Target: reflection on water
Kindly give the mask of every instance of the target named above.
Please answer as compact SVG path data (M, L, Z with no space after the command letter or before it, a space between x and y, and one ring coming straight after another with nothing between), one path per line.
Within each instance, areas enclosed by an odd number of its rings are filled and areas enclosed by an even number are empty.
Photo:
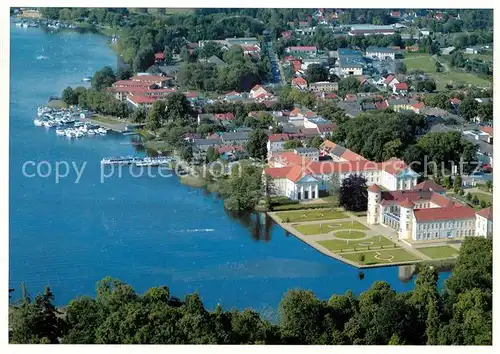
M241 224L249 231L251 235L253 240L258 241L270 242L271 236L272 229L275 224L273 220L265 213L251 212L253 213L237 213L231 212L226 210L226 213L231 219L236 220Z

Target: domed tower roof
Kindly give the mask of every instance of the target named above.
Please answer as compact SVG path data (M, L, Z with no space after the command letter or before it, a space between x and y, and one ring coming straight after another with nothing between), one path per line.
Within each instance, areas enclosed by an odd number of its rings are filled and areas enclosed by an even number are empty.
M411 209L414 208L415 204L412 202L407 198L402 202L401 201L400 207Z
M380 187L376 184L372 184L371 186L366 189L370 192L379 193L381 191Z

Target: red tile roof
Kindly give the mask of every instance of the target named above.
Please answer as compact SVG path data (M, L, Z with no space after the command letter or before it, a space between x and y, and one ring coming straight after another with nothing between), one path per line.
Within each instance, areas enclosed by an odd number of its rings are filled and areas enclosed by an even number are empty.
M326 123L328 124L324 124L318 125L318 130L320 133L329 132L333 131L335 129L335 125L331 123Z
M419 110L425 107L425 106L424 102L419 102L414 104L411 106L415 109L418 109Z
M307 85L307 81L303 78L302 77L299 77L292 79L292 85L303 86Z
M252 91L256 91L262 88L262 86L257 84L258 85L256 85L250 90Z
M403 82L404 83L398 83L394 85L396 90L408 90L408 86L407 83Z
M132 96L128 96L128 99L137 104L146 104L155 102L158 99L155 97L140 95L134 95Z
M404 161L400 159L394 157L390 159L381 163L380 164L380 168L388 173L392 175L396 175L404 170L408 167Z
M486 127L481 127L480 130L485 133L486 133L491 136L493 136L493 127L489 127L485 126Z
M239 145L236 145L232 146L223 146L216 149L217 153L222 154L222 153L239 151L243 151L243 146Z
M476 214L489 220L493 220L493 207L489 207L484 209L483 209L477 212Z
M386 201L386 204L392 202L398 204L406 199L413 202L424 201L429 201L441 207L447 206L451 200L444 196L429 190L398 190L396 191L383 191L381 194L381 200Z
M472 208L464 206L455 206L451 207L435 208L422 209L418 209L414 211L415 218L417 221L424 222L443 220L452 220L467 219L471 219L475 218L475 210Z
M380 102L376 102L375 105L377 109L384 110L388 108L388 104L387 101L384 101Z
M113 84L113 87L145 87L149 88L153 87L154 83L149 82L145 82L129 80L119 80Z
M394 76L393 75L389 75L385 78L384 82L385 84L389 84L394 78Z
M233 120L234 118L234 114L230 112L226 113L222 113L214 114L215 119L220 120Z
M459 105L461 101L457 98L451 98L450 100L450 104L451 103L455 105Z
M411 189L414 190L431 190L438 193L442 193L446 191L446 189L438 184L432 180L426 180L416 185Z
M165 58L164 53L162 52L158 52L160 53L155 53L154 56L156 60L164 60Z
M316 46L293 46L289 47L290 51L317 51L317 50Z
M293 166L286 166L288 167L276 168L272 167L266 168L264 170L265 173L273 178L278 179L282 178L286 178L286 176Z
M289 140L289 135L287 134L273 134L268 137L268 139L270 142L274 142L287 141Z

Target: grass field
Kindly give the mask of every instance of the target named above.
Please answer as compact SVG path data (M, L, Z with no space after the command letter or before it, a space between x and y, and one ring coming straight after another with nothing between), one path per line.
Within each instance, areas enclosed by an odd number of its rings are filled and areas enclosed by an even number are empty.
M370 230L366 226L356 221L346 221L342 222L310 224L293 225L296 230L306 235L326 234L332 231L341 230Z
M433 259L437 259L454 257L458 255L458 250L450 246L437 246L433 247L427 247L417 248L420 252Z
M354 239L358 239L362 238L366 236L366 233L365 233L361 231L350 230L346 231L342 231L336 232L334 233L335 237L339 238L352 240Z
M287 220L287 222L315 221L322 220L329 220L334 219L347 218L347 215L341 211L329 209L317 209L313 210L301 210L285 212L280 212L276 214L281 220Z
M317 243L335 253L340 253L350 251L368 250L368 246L371 249L390 248L394 248L394 243L385 237L381 236L374 236L368 239L358 241L346 240L330 240L318 241Z
M388 250L374 251L358 253L343 254L343 258L356 262L362 265L382 264L402 262L413 261L421 259L403 249L399 248L398 249ZM364 253L364 261L360 261L360 255Z
M436 72L435 61L431 56L425 53L406 53L403 61L406 66L408 71L417 70L422 70L435 80L437 85L438 90L443 90L448 82L457 83L470 84L482 87L490 87L492 83L473 74L451 69L447 72Z
M474 195L478 197L479 201L484 200L487 202L489 202L493 203L493 196L494 195L481 192L471 192L472 195L474 196Z

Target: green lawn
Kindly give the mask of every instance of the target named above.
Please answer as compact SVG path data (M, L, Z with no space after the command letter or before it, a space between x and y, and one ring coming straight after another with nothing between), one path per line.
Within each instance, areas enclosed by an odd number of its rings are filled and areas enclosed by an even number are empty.
M426 247L418 248L416 249L422 253L433 259L437 259L454 257L458 255L458 250L450 246L445 245L445 246Z
M370 230L366 226L356 221L345 221L343 222L326 223L308 224L301 224L293 225L294 228L305 235L327 234L332 231L341 230Z
M359 217L367 216L367 211L363 211L359 212L349 212L352 214Z
M365 233L361 231L347 230L349 231L342 231L336 232L334 233L335 237L345 239L358 239L362 238L366 236L366 233Z
M489 51L484 52L486 53L478 54L470 54L464 53L464 56L467 57L481 60L486 61L493 62L493 51L491 50Z
M349 217L344 213L338 210L326 209L317 209L313 210L301 210L285 212L280 212L276 214L281 220L288 220L285 222L315 221L322 220L328 220L345 218Z
M99 114L97 114L91 117L91 121L93 121L110 124L127 124L130 122L124 119L118 119L117 117L101 115Z
M342 254L343 258L356 262L362 265L382 264L402 262L413 261L421 259L401 248L396 249L389 250L373 251L360 253L356 253ZM364 261L360 262L360 255L364 253Z
M371 249L390 248L394 248L394 243L385 237L381 236L374 236L368 239L358 241L346 240L328 240L318 241L317 243L335 253L340 253L350 251L368 250L368 246Z
M494 195L481 192L471 192L471 193L473 197L474 195L478 197L479 201L484 200L486 201L484 202L489 202L493 203L493 196Z
M403 61L406 66L408 71L415 70L422 70L429 73L436 72L435 61L432 57L425 53L405 53Z
M408 71L417 70L422 70L435 80L437 85L438 90L443 90L448 82L470 84L482 87L490 87L492 82L481 78L474 74L450 68L450 71L446 72L436 72L435 61L429 54L423 53L406 53L403 61L406 66Z

